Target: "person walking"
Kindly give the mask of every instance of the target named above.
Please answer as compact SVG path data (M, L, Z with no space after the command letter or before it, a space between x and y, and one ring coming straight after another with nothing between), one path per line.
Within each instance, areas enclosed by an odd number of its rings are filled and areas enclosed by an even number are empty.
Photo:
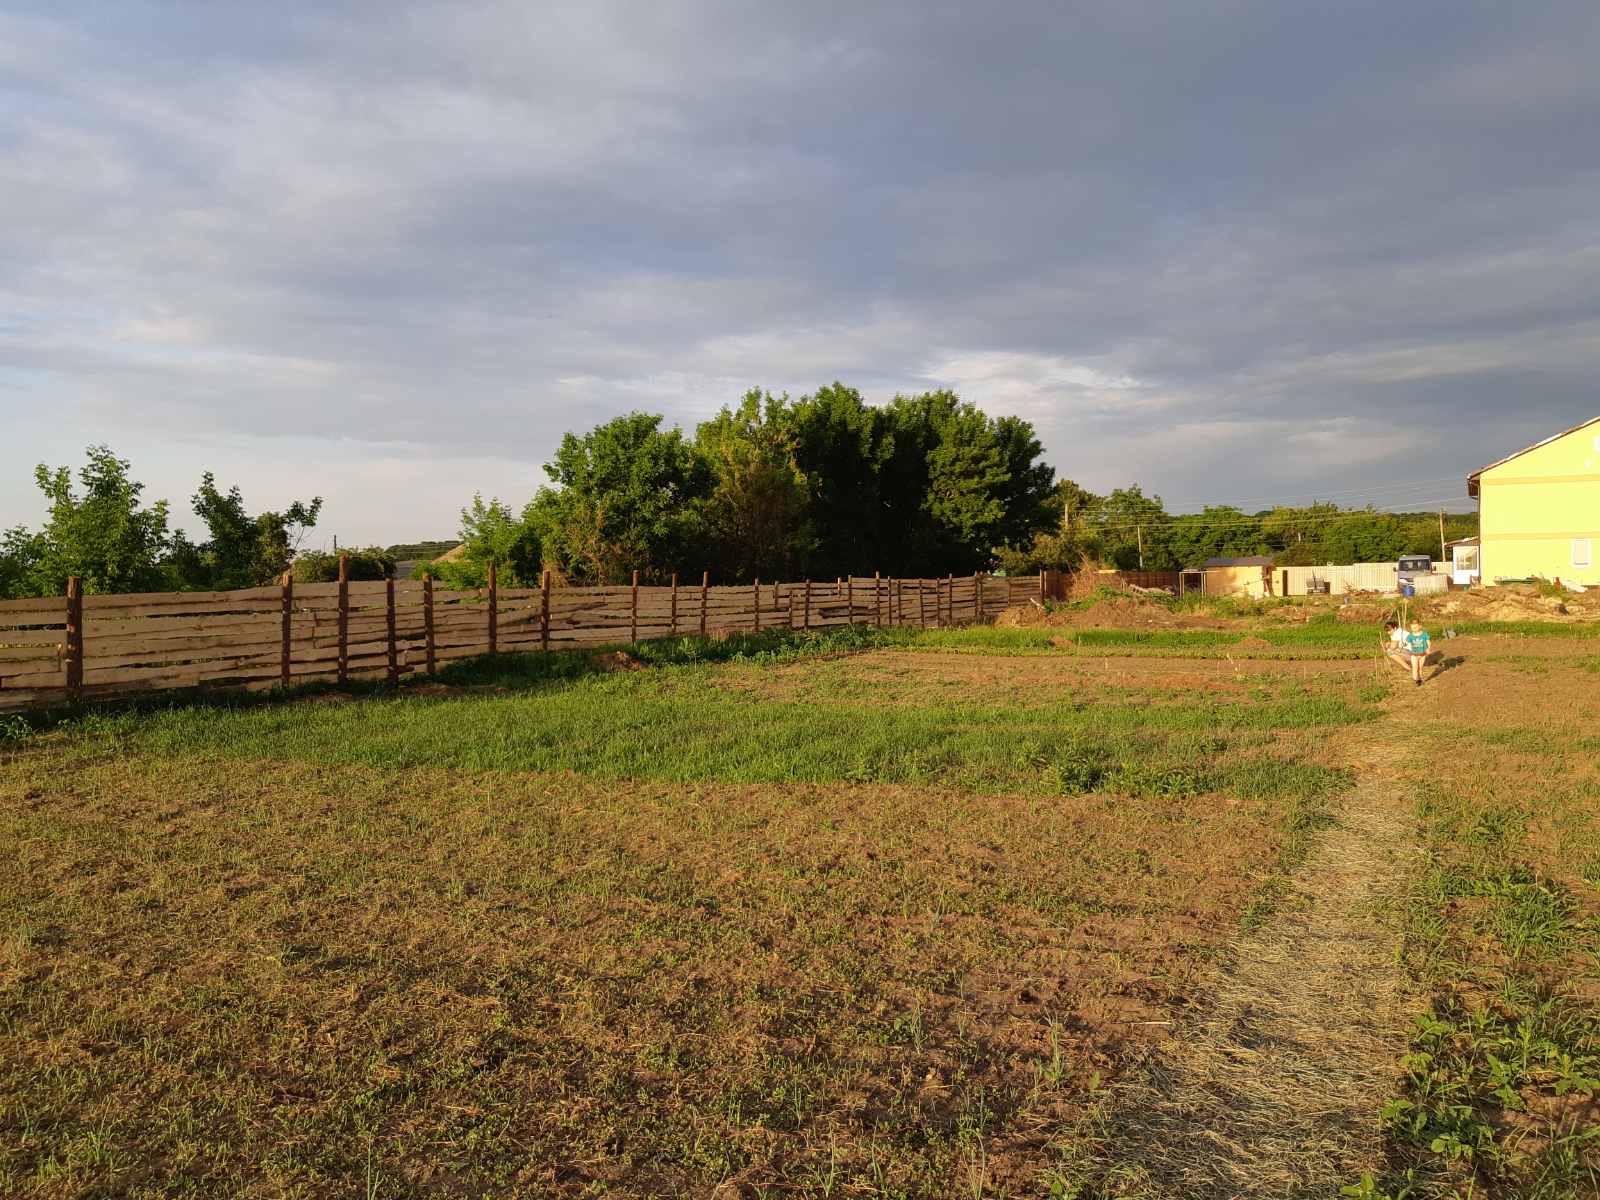
M1409 630L1404 639L1404 649L1409 656L1412 678L1418 688L1423 684L1422 671L1431 647L1431 639L1418 620L1412 620Z

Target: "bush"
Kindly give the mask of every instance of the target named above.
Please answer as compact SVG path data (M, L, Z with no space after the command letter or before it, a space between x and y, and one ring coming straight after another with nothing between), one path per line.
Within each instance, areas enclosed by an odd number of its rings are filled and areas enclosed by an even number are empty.
M392 577L395 569L395 561L383 548L369 547L364 549L342 552L348 560L348 579L355 581L381 580ZM338 581L340 555L321 552L311 552L299 556L294 560L293 571L294 582L308 584Z

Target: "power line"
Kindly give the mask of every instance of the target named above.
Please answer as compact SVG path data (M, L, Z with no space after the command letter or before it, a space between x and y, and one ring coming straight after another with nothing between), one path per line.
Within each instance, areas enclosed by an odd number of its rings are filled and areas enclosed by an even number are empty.
M1268 501L1330 499L1335 497L1427 489L1431 489L1437 485L1464 479L1463 475L1452 475L1425 480L1413 480L1402 483L1379 484L1343 489L1295 494L1281 494L1245 498L1233 501L1233 506L1240 507L1249 503ZM1174 508L1191 508L1197 506L1206 507L1210 502L1187 501L1183 502L1171 502ZM1450 499L1464 498L1457 496Z

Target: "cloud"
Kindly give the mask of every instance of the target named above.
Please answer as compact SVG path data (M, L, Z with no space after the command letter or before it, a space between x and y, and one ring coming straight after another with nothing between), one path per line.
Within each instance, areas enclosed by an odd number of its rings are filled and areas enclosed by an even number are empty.
M1445 480L1599 411L1592 383L1600 347L1600 91L1592 11L1582 0L1543 5L1508 25L1495 11L1435 2L1308 11L1266 2L972 6L436 3L178 7L128 2L83 19L56 5L15 5L0 17L0 421L0 524L39 519L31 463L70 460L90 441L110 441L178 508L207 466L265 507L317 490L345 540L396 540L445 532L474 487L521 500L562 433L640 407L690 425L754 385L797 394L837 378L885 400L896 391L949 386L986 408L1032 419L1060 471L1097 487L1137 480L1177 501L1401 493L1403 480Z

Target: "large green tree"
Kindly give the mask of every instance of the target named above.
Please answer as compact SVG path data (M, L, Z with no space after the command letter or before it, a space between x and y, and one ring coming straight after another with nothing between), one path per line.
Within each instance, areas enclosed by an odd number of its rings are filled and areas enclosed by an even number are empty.
M735 408L726 408L697 429L695 446L715 477L706 512L706 531L711 558L725 579L788 578L805 571L818 545L809 520L806 479L796 462L797 434L793 410L786 396L779 398L752 388Z
M174 535L168 564L179 587L223 590L265 585L284 575L305 533L315 525L323 502L318 496L308 502L294 501L281 512L266 511L252 516L246 510L239 487L235 486L225 493L218 490L213 473L205 472L192 501L193 510L207 528L207 539L194 545L180 532Z
M545 558L575 583L620 583L636 568L650 578L662 578L672 570L701 562L705 551L706 504L714 483L711 470L679 430L661 430L662 417L636 412L600 425L583 436L567 433L545 471L558 487L541 489L524 513L539 540Z
M162 500L147 507L140 500L144 485L130 478L128 461L120 459L106 445L88 447L86 464L77 472L78 489L67 466L53 470L40 463L34 476L49 505L46 523L37 536L15 529L5 536L6 554L14 565L6 569L13 595L60 595L70 575L83 578L85 590L96 593L127 592L161 589L164 579L160 564L169 543L167 502Z

